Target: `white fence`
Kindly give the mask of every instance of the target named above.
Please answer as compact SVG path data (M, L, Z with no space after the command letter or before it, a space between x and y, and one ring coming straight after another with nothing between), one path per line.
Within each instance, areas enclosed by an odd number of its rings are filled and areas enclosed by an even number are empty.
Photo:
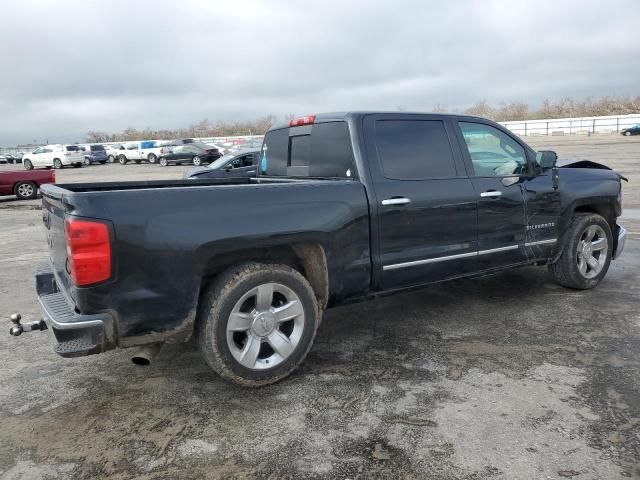
M625 128L640 123L640 114L631 114L627 115L572 118L548 119L518 121L498 122L513 132L521 136L558 135L571 135L578 134L587 135L603 133L616 133Z

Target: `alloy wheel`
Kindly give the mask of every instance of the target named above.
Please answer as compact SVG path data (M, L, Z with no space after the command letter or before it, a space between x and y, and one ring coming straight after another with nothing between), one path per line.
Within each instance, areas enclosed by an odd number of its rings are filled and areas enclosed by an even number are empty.
M294 351L301 339L305 326L305 315L301 300L293 290L279 283L265 283L251 289L240 298L234 306L227 322L227 344L234 359L248 369L257 370L271 368L286 360Z
M33 185L29 183L23 183L18 186L17 190L20 197L25 198L27 198L32 197L35 191Z
M578 244L576 258L579 272L585 278L590 279L596 277L602 270L606 264L608 252L608 244L607 237L603 229L598 225L590 225L582 235Z

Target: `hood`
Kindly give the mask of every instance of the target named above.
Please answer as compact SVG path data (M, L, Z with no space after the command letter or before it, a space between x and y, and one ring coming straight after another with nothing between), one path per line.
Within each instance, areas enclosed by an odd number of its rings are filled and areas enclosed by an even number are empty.
M613 169L607 166L600 163L589 160L571 159L558 159L557 164L558 168L573 168L596 169L608 170L612 171L621 179L628 182L627 178L617 172L613 171Z
M186 171L183 175L183 179L187 179L192 177L197 178L198 175L211 170L206 167L196 167Z

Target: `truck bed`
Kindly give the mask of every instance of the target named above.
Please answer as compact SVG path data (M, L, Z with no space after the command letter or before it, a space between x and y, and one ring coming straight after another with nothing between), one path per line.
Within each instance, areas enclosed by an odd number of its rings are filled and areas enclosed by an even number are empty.
M223 178L225 179L149 181L47 185L42 188L43 212L51 254L51 269L57 285L73 310L83 315L111 314L116 329L118 346L125 346L156 341L181 341L191 333L201 288L207 278L222 270L226 263L241 260L242 252L273 249L284 251L294 245L308 244L321 245L330 264L332 290L341 294L366 290L370 281L370 256L368 203L363 185L356 180L274 179ZM111 249L113 266L111 279L99 284L81 288L75 286L69 277L65 238L65 219L96 219L108 224L112 238Z

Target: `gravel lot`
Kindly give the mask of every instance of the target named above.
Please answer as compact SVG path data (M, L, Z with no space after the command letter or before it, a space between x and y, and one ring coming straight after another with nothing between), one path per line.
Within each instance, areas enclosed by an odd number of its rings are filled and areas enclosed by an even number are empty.
M580 479L640 478L640 188L640 139L616 136L532 138L533 147L555 149L564 157L588 158L611 165L631 179L625 186L625 224L632 234L622 258L614 263L600 287L588 292L566 290L550 282L544 268L525 268L478 280L461 281L328 311L308 359L291 377L273 387L246 391L223 382L204 365L193 344L165 348L150 367L137 367L129 361L130 352L123 350L71 360L55 356L46 334L30 334L17 338L0 335L0 480L55 478L297 478ZM20 202L8 197L0 200L0 301L3 317L19 310L26 319L38 319L32 268L47 257L38 201ZM188 166L115 165L60 170L57 182L135 179L179 178Z

